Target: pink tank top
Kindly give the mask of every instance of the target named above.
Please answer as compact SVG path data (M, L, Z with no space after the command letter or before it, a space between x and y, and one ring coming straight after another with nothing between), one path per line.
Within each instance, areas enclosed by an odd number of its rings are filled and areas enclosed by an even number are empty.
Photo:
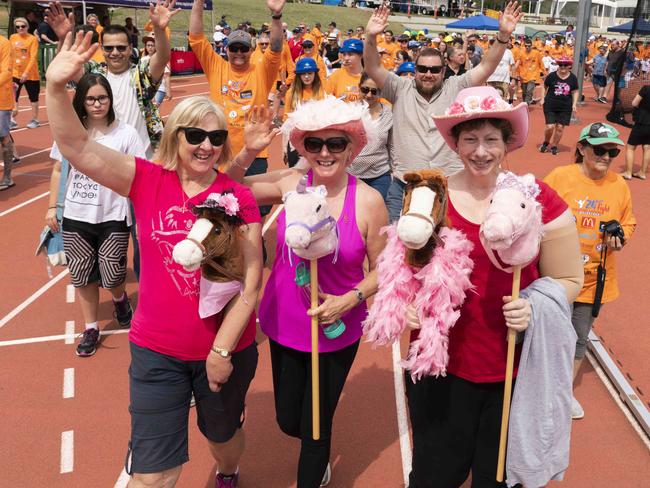
M289 250L285 243L286 216L283 210L277 218L277 235L276 258L269 278L266 285L259 310L259 319L262 331L273 340L287 347L301 351L311 352L310 330L311 318L307 315L308 303L301 295L305 292L295 283L296 269L301 260L309 270L309 263L293 254L289 261ZM366 255L366 247L356 222L356 193L357 181L354 176L348 174L348 183L342 212L337 222L339 234L339 248L337 261L333 263L334 253L318 259L318 275L319 285L323 292L336 295L342 295L354 288L364 279L363 265ZM330 352L342 349L357 341L362 335L361 324L367 314L367 306L365 300L340 318L346 326L345 332L335 339L328 339L319 327L319 352ZM309 171L309 185L312 180L312 175Z

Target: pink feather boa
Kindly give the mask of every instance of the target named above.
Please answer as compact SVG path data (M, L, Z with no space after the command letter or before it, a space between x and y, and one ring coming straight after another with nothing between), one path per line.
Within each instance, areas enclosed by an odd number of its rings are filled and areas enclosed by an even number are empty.
M415 305L421 326L418 338L411 342L407 359L402 362L402 366L409 370L414 381L425 375L445 376L449 357L448 350L449 332L460 316L459 308L464 302L467 290L473 288L470 278L474 262L469 258L473 245L461 231L444 227L439 234L446 244L437 247L430 262L420 270L410 267L405 260L406 248L397 236L397 223L381 229L388 237L386 247L379 256L377 265L378 291L363 325L367 340L375 345L384 345L398 341L406 326L406 308L411 302Z

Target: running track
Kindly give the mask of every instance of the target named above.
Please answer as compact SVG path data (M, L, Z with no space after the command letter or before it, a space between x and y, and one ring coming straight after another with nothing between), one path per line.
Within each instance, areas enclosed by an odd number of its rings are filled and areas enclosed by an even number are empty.
M0 462L0 487L122 487L127 484L122 469L129 429L127 368L129 363L127 334L115 328L109 296L101 294L100 327L107 332L95 357L83 360L74 355L74 336L83 330L83 321L65 270L55 269L50 280L42 258L33 257L37 236L44 223L51 163L48 158L52 137L46 124L39 129L13 131L23 162L14 168L15 187L0 194L0 213L2 300L0 307L0 373L1 397L0 434L3 440ZM334 472L331 487L398 487L404 485L404 472L408 470L408 432L402 432L402 449L398 421L405 418L396 406L393 360L390 348L373 350L364 344L360 349L337 412L332 453ZM586 411L585 419L573 423L571 464L562 487L628 488L646 486L650 475L650 459L646 437L638 435L590 363L584 362L576 392ZM643 211L650 206L649 184L634 179L631 185L639 229L619 259L622 295L617 302L604 307L595 329L646 405L650 400L650 371L647 367L650 334L644 312L645 296L642 280L650 274L650 263L644 250L650 241L649 218ZM241 487L281 488L293 486L299 443L282 435L275 423L268 347L260 335L260 363L249 393L246 430L247 446L241 465ZM541 177L556 165L571 162L571 142L576 140L579 127L567 127L559 156L537 153L535 146L540 142L543 120L540 108L533 108L531 133L527 146L509 157L509 168L518 172L531 171ZM190 462L186 464L178 487L212 487L214 467L191 413ZM163 104L163 116L182 98L209 91L204 76L174 78L174 101ZM579 113L583 125L604 118L607 107L590 102ZM272 145L271 166L281 166L278 142ZM131 274L126 289L136 302L137 287ZM27 121L29 111L22 111L17 120L22 128ZM624 164L620 155L613 168ZM47 121L44 107L39 118ZM267 234L272 245L273 227Z

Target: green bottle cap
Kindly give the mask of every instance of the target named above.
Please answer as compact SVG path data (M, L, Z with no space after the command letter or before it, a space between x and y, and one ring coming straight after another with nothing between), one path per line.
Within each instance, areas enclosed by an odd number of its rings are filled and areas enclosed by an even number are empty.
M323 328L323 332L328 339L334 339L338 337L345 331L346 327L344 323L339 319L331 324Z
M306 286L310 284L310 273L306 266L304 262L300 262L297 266L296 271L295 282L298 286L302 287Z

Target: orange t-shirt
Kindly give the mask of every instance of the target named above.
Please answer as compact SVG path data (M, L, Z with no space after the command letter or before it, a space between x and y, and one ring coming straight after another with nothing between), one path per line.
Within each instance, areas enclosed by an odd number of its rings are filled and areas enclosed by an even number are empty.
M102 25L98 24L95 28L95 30L97 33L97 34L101 36L102 31L103 33L104 27Z
M11 110L14 108L13 85L13 50L10 42L5 36L0 36L0 110Z
M226 61L214 51L212 46L203 33L196 35L189 34L190 45L202 66L209 83L211 99L223 107L228 124L229 138L234 158L244 146L244 116L255 105L268 106L268 96L275 82L280 62L280 53L273 53L270 48L264 53L266 62L256 65L251 62L245 71L236 71L232 69L230 63ZM268 158L268 150L264 150L257 157Z
M395 68L396 62L395 58L397 53L400 49L398 42L393 42L389 43L382 41L377 47L384 50L381 54L381 60L382 64L387 70L391 71Z
M312 88L304 88L300 98L300 102L305 102L311 100L319 100L325 98L325 93L321 86L321 90L316 94L314 94ZM284 104L284 109L283 120L286 120L288 114L294 111L296 107L291 107L291 100L293 96L294 88L295 87L291 87L287 92L285 96Z
M565 50L564 46L557 45L553 45L548 47L549 54L552 58L557 59L565 55Z
M147 32L153 32L153 25L151 21L149 21L144 25L143 29ZM171 31L170 27L166 27L165 30L166 33L169 40L171 37Z
M25 73L27 73L27 80L39 80L38 65L37 61L38 57L38 39L34 36L30 34L12 34L9 39L14 53L13 78L19 78Z
M336 97L347 102L357 101L361 99L361 94L359 89L359 85L361 74L355 75L349 74L346 68L344 67L334 71L327 80L326 87L326 91Z
M574 216L579 235L582 259L584 266L584 285L576 301L583 303L593 303L602 241L601 223L614 219L620 222L624 231L626 242L632 235L636 226L636 221L632 211L631 193L628 186L621 176L609 170L603 180L593 180L584 175L580 164L571 164L555 168L543 181L550 186L562 197L569 206ZM613 301L619 294L615 265L616 261L616 252L608 251L606 266L606 277L602 303Z
M320 55L316 54L312 56L308 56L304 54L298 57L295 62L296 63L301 59L308 57L315 59L317 66L319 70L318 73L322 80L325 80L327 73L326 66L323 59ZM295 69L295 63L294 66L294 70L289 73L286 80L286 84L289 85L293 84L293 82L296 76Z
M275 79L282 81L283 75L289 75L295 71L295 64L292 58L289 46L287 41L284 40L282 50L280 54L281 58L280 65L277 78Z
M319 49L322 43L324 36L324 35L318 28L314 27L310 32L310 34L314 40L316 49Z
M542 60L542 56L540 52L534 49L533 49L528 53L525 49L520 52L518 59L520 64L518 71L519 76L523 82L534 81L538 83L541 82L541 73L545 73L545 69Z

